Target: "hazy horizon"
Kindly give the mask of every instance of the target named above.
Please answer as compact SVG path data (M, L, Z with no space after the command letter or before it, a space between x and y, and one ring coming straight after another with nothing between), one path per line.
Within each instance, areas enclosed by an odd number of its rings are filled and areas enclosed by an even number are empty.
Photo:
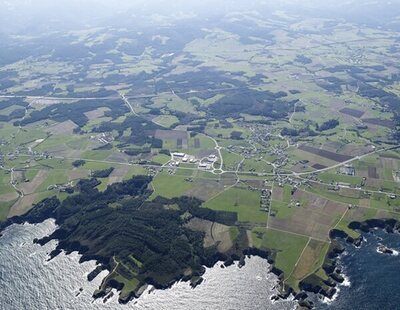
M125 0L109 1L102 0L98 1L92 0L79 1L75 0L65 1L37 0L17 0L15 1L0 1L0 33L24 33L52 31L81 28L88 26L114 26L134 24L141 25L149 22L149 16L162 16L174 19L191 18L209 18L237 11L252 11L265 16L279 10L292 14L307 15L311 17L334 18L341 18L358 22L373 23L380 25L385 25L388 19L392 19L400 14L400 1L392 1L384 3L377 1L345 0L334 1L330 0L322 2L314 0L259 1L251 2L240 0L227 0L215 2L210 0L200 1L195 0L189 1L180 0L176 1L156 0L147 1L141 0L129 1Z

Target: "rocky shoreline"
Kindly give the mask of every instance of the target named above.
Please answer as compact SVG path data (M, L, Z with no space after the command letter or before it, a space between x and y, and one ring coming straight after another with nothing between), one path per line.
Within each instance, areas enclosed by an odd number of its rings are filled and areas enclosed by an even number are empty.
M119 303L126 303L135 298L139 298L148 285L152 285L156 289L166 289L170 287L175 283L179 281L190 281L190 285L194 288L203 282L202 276L207 268L204 267L212 267L218 262L223 262L222 267L226 267L238 262L239 267L245 265L245 260L246 256L258 256L267 260L271 267L270 271L277 276L281 280L279 288L280 293L272 297L273 300L286 299L291 296L298 301L299 309L313 309L313 304L309 299L308 293L312 293L332 299L337 291L337 286L345 281L341 269L338 265L338 257L344 252L344 248L339 240L343 240L357 247L361 245L363 240L362 236L357 238L353 238L343 231L334 228L330 233L331 244L322 267L329 279L324 280L313 274L300 282L299 286L299 290L283 285L283 272L275 267L272 257L272 252L252 247L234 251L229 253L215 253L204 265L203 269L189 276L179 275L167 283L162 285L150 278L146 278L146 283L142 283L137 289L126 296L119 299ZM53 239L60 240L56 248L50 254L50 260L65 250L66 254L76 251L81 255L80 263L95 260L98 265L93 271L88 274L87 279L91 281L104 270L113 270L109 260L104 257L84 254L88 250L78 242L65 242L63 236L66 232L60 229L56 233L41 239L35 239L34 242L43 245ZM374 219L361 222L351 222L348 227L353 230L365 233L370 233L377 229L382 229L389 233L400 232L400 222L394 219ZM30 223L39 223L51 217L51 210L45 210L49 212L32 212L23 217L14 217L0 224L0 232L9 225L14 224L21 224L26 221ZM105 284L103 290L99 290L94 293L93 297L98 298L109 298L111 287L121 291L123 284L113 279L109 279ZM382 252L388 254L393 254L392 249L382 247Z
M323 268L328 277L328 280L323 280L312 275L300 283L301 292L296 295L300 297L299 302L300 309L312 309L313 305L307 298L307 292L311 292L325 297L331 300L337 292L337 285L342 284L345 280L341 269L338 265L338 259L345 249L339 241L340 239L357 247L362 246L363 238L361 235L357 238L353 238L345 232L341 230L334 229L330 231L330 238L332 242L323 266ZM374 230L381 229L388 233L400 232L400 222L395 219L372 219L361 222L354 221L349 224L348 227L353 230L363 233L373 233ZM388 254L394 254L393 250L386 247L382 246L383 253Z
M152 278L147 276L145 283L141 283L136 290L131 292L125 296L119 298L120 303L125 304L141 295L149 285L157 289L168 289L174 284L179 281L190 282L190 285L194 288L203 282L203 275L206 271L206 267L210 268L219 262L223 262L223 267L227 267L235 263L240 267L245 266L245 257L257 256L267 260L271 265L275 262L271 259L271 253L267 251L251 247L234 249L224 253L217 252L204 261L201 269L189 275L178 274L168 282L161 284ZM59 227L51 235L38 239L36 238L32 241L42 246L53 240L57 240L58 243L55 249L49 253L49 260L51 260L63 252L69 254L76 251L80 256L79 263L90 261L95 261L98 266L87 275L88 281L92 281L96 277L104 270L112 271L114 267L112 261L106 257L98 255L91 255L87 253L88 247L77 241L69 241L65 238L68 233ZM54 215L54 208L49 208L43 209L38 205L25 215L11 218L0 224L0 232L7 227L13 224L22 224L26 222L33 224L40 223L49 218L54 218L57 224L57 219ZM123 284L114 279L109 279L105 278L101 289L94 292L93 297L108 299L112 289L122 290ZM272 266L270 271L282 279L283 274L280 270ZM293 290L287 287L286 289L287 293L279 295L279 298L286 298L291 294Z

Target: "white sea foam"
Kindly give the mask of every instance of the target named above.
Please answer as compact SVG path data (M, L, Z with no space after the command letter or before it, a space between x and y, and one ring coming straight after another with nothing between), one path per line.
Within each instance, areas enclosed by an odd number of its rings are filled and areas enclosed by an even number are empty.
M344 279L344 280L341 284L342 286L349 287L351 286L351 283L349 277L344 274L342 274L342 276Z
M340 292L340 289L337 285L336 290L335 294L331 297L333 298L328 298L324 296L321 299L321 300L324 304L328 304L329 305L333 303L337 298Z

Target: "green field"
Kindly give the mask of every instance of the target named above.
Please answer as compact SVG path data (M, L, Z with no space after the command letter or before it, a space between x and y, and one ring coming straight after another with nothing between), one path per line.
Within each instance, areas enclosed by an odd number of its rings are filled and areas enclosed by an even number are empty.
M176 175L172 176L164 173L160 173L153 179L152 186L154 187L154 191L151 197L152 198L159 196L170 198L177 197L182 195L193 186L193 183L185 181L185 176Z
M279 269L283 271L286 277L290 275L294 268L296 262L299 258L301 253L306 245L308 240L307 237L299 236L292 234L265 228L254 228L252 231L252 238L255 246L259 248L268 249L274 251L275 262L275 266Z
M252 191L239 188L232 188L225 191L219 195L205 203L204 206L205 207L215 210L234 212L238 214L238 220L241 222L266 223L268 216L266 212L260 210L260 193L256 191Z

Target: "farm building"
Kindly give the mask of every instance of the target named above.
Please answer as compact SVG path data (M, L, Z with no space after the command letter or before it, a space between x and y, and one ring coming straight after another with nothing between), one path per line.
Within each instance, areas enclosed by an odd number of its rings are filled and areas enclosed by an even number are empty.
M340 173L345 175L354 176L355 174L355 168L351 165L346 165L342 167L340 167L339 171Z

